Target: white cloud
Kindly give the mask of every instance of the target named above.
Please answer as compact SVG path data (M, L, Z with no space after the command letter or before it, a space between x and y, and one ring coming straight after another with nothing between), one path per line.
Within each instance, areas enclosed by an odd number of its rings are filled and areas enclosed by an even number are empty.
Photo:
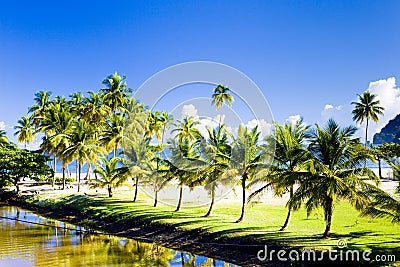
M293 125L302 118L301 117L298 113L297 115L288 116L290 117L286 119L285 122L289 123Z
M182 108L182 117L188 116L192 116L196 118L198 118L198 113L197 115L198 110L196 108L193 104L188 104L190 105L184 105Z
M377 123L373 122L369 124L369 129L368 140L372 142L373 135L378 132L392 119L398 114L400 114L400 88L396 84L396 79L393 77L387 79L370 82L369 87L365 89L376 95L378 100L380 100L380 105L385 107L384 116L380 117L380 121ZM323 122L330 118L335 119L340 125L345 126L352 124L357 124L352 119L352 111L354 106L349 103L354 101L358 101L358 97L356 96L347 103L349 104L335 106L331 104L327 104L321 112ZM359 127L358 136L363 137L363 133L365 132L365 122L361 125L356 125ZM360 92L361 95L364 92Z
M0 121L0 130L5 130L6 126L5 122L4 121Z
M272 133L273 125L270 123L269 123L263 119L260 120L255 119L248 121L245 125L245 127L249 127L247 128L252 129L257 126L258 126L258 129L265 138L266 135L270 135Z

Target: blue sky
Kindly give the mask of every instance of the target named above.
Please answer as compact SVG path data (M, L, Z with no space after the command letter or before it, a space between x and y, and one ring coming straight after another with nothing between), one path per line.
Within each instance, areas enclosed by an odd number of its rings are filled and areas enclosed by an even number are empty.
M36 91L49 89L55 95L68 95L76 91L99 90L104 77L116 71L127 76L128 85L135 89L153 74L169 66L187 61L202 60L220 62L234 67L248 75L262 90L269 103L275 119L281 122L293 115L302 115L307 123L323 122L327 116L332 116L346 124L349 111L349 103L370 86L376 86L377 93L382 92L395 99L399 97L396 81L400 76L400 38L399 1L202 1L84 1L37 1L4 1L0 10L0 124L12 135L12 128L20 117L25 115ZM385 121L392 115L400 112L398 102L389 104L391 110Z

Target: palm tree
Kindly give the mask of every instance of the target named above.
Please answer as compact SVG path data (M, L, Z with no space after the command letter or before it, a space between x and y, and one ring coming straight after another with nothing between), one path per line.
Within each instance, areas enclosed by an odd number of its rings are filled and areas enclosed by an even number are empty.
M141 177L147 176L151 170L149 167L151 162L152 152L150 146L150 138L142 138L134 140L126 139L124 142L124 148L123 152L126 164L129 166L131 174L136 178L134 184L135 188L133 202L136 202L137 198L138 188L140 180L138 179Z
M67 139L70 144L68 148L64 152L64 156L70 160L77 160L78 166L78 192L80 191L81 173L81 168L84 163L88 164L92 163L96 164L96 163L101 157L105 152L104 148L99 145L95 137L96 135L96 129L93 129L88 123L81 119L75 123L72 133L68 134Z
M9 141L6 135L6 132L5 131L0 129L0 147L1 147L5 146L9 144Z
M115 113L119 110L125 110L128 103L129 96L133 89L128 88L126 82L126 76L121 76L116 72L108 76L104 79L102 83L108 87L101 89L104 94L104 103L110 108L113 113Z
M149 112L147 119L146 129L145 134L145 138L151 138L154 136L158 139L156 140L161 140L161 133L163 126L160 116L162 114L158 111L152 111L154 112Z
M82 118L86 120L87 122L91 123L98 124L105 121L106 117L109 113L109 107L105 105L104 106L103 100L104 96L100 91L99 93L89 92L89 97L85 97L84 100L81 110Z
M213 100L212 101L212 105L216 104L215 105L217 111L225 102L228 106L231 106L233 101L234 101L234 97L230 94L230 89L221 84L219 84L214 90L214 92L212 96Z
M231 147L229 143L229 139L227 130L225 128L224 124L223 124L214 129L207 128L208 134L208 138L202 149L208 165L204 170L200 176L200 180L204 185L205 190L207 190L211 198L210 206L207 212L203 217L207 217L211 215L212 210L215 200L215 192L217 188L220 184L227 184L230 180L229 178L223 177L225 172L229 166L229 164L231 153Z
M238 137L234 140L232 148L231 164L230 168L238 175L240 176L240 179L242 191L242 205L241 214L239 218L236 222L241 222L244 218L246 200L246 196L247 182L252 180L262 168L264 164L265 159L264 158L265 154L258 143L260 137L260 133L257 126L250 130L246 127L241 124L238 130Z
M375 122L379 121L378 115L382 116L384 109L382 106L379 106L380 102L379 100L375 100L376 97L377 96L368 91L364 91L363 95L358 95L360 101L350 103L356 106L352 112L353 116L353 120L361 124L366 120L365 142L365 146L369 145L368 144L368 132L369 120L371 119Z
M33 123L37 129L38 128L40 127L41 121L44 117L47 110L50 104L50 97L52 93L49 91L40 91L36 93L35 94L35 99L34 97L35 104L29 107L29 113L32 113L32 117Z
M35 140L35 134L36 132L33 126L32 120L30 116L26 116L28 117L23 117L17 121L19 125L18 125L13 128L17 130L17 131L13 134L17 136L17 138L20 143L24 143L24 147L26 148L27 144Z
M194 127L199 124L201 123L192 116L185 116L182 120L178 120L175 124L176 128L172 130L172 133L176 132L176 134L173 139L179 139L177 140L181 143L185 140L190 141L194 141L200 139L201 135L200 131L196 128Z
M173 121L173 116L169 113L165 111L164 111L159 114L159 120L162 127L162 130L161 143L164 144L164 138L166 129L168 129Z
M179 211L182 203L183 191L183 186L187 185L192 188L195 184L195 180L200 176L207 163L200 159L200 152L197 148L199 143L197 142L191 142L186 138L181 141L169 140L168 145L171 152L171 160L165 160L166 164L168 164L168 168L167 179L171 179L176 178L179 184L179 194L178 203L175 212Z
M273 153L274 162L269 171L266 175L254 180L250 185L262 182L268 183L256 191L249 196L249 200L261 194L272 186L274 185L275 193L280 196L289 190L289 198L293 197L295 183L300 184L303 179L308 175L308 171L303 168L304 162L309 159L309 154L305 145L309 126L304 125L303 120L299 119L295 124L287 123L283 125L275 124L275 132L273 136L266 138L267 144L265 145L266 153ZM287 230L289 225L292 213L292 209L288 206L288 212L284 223L280 230L281 231Z
M115 157L110 160L103 158L101 160L103 164L99 167L95 169L95 173L99 174L100 177L96 178L94 182L93 187L98 187L102 188L107 187L109 197L112 197L112 189L120 185L127 180L129 173L129 168L125 165L118 167L117 164L123 162L123 158Z
M367 192L372 190L379 191L378 187L366 181L366 177L370 180L375 181L377 184L380 180L371 170L361 167L364 159L368 159L373 160L373 155L360 144L358 138L353 138L357 128L350 126L341 129L334 120L330 119L324 129L317 125L315 130L311 133L310 140L309 150L313 158L307 162L309 173L308 177L304 179L288 203L288 208L298 209L304 201L308 214L315 208L321 206L324 211L325 224L324 239L330 235L333 211L335 202L340 199L344 199L360 210L364 209L370 201Z
M104 129L101 134L100 142L106 147L107 151L113 151L113 157L117 157L117 151L121 143L123 138L124 126L124 115L120 114L111 114L109 121L107 121L104 125Z

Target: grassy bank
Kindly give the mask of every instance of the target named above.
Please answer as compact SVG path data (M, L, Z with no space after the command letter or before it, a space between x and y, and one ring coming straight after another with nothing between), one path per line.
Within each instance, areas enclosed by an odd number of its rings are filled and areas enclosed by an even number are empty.
M42 212L50 211L59 217L81 223L117 234L160 243L170 247L192 251L198 254L216 257L237 263L242 265L260 263L256 257L257 251L265 244L276 247L312 248L320 250L329 249L337 249L337 240L344 240L347 244L347 249L372 250L373 254L395 254L397 259L400 259L400 249L398 245L400 237L400 227L382 219L373 220L359 217L357 211L345 202L338 203L335 207L332 231L332 237L328 239L321 238L324 227L323 212L313 213L308 219L304 210L294 212L289 230L281 233L279 229L285 218L286 212L284 205L260 203L249 206L246 212L245 221L241 223L234 223L240 211L240 204L230 200L224 200L217 202L212 216L207 218L203 217L209 207L182 208L180 212L173 212L174 207L161 204L157 208L152 207L152 200L143 195L138 196L140 200L134 203L130 191L121 191L112 198L79 194L62 195L58 194L45 194L26 196L15 201L32 209L38 209ZM231 244L223 247L215 244Z

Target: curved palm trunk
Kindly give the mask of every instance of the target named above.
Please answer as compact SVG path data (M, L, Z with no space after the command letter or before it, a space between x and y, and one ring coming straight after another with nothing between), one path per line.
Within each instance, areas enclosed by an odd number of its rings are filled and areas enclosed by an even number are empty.
M63 176L62 181L62 190L66 189L65 188L65 167L62 167Z
M111 197L113 196L112 192L112 188L109 184L108 187L108 196Z
M241 214L239 218L236 222L237 223L241 222L242 220L243 222L244 217L245 207L246 197L245 193L246 177L247 179L246 175L243 175L242 178L242 205Z
M53 165L54 163L53 167L54 173L53 175L52 186L53 187L55 186L56 170L56 163L57 163L55 155L53 154L54 159L53 160Z
M155 191L154 205L152 206L156 207L157 205L157 203L158 191Z
M366 121L366 126L365 141L365 147L368 147L368 140L367 142L368 134L368 129L369 121L367 116ZM364 163L364 168L366 168L366 161L367 161L365 158Z
M138 189L139 178L137 174L136 176L135 179L136 177L135 186L135 190L133 202L136 202L137 197Z
M183 192L183 186L180 186L179 198L177 207L175 211L176 212L180 210L182 200Z
M81 175L81 166L79 161L78 164L78 187L77 191L80 192Z
M207 217L211 215L211 212L214 204L215 198L215 184L213 183L211 190L212 190L211 193L211 201L210 206L208 212L203 216L206 217Z
M284 231L287 230L290 222L292 213L292 210L289 206L287 216L283 226L281 227L280 231ZM290 200L293 196L293 192L294 194L293 186L291 186L290 189Z
M327 200L324 209L326 226L325 231L323 235L323 238L325 238L329 237L331 228L332 217L333 209L333 201L331 197L327 197Z

